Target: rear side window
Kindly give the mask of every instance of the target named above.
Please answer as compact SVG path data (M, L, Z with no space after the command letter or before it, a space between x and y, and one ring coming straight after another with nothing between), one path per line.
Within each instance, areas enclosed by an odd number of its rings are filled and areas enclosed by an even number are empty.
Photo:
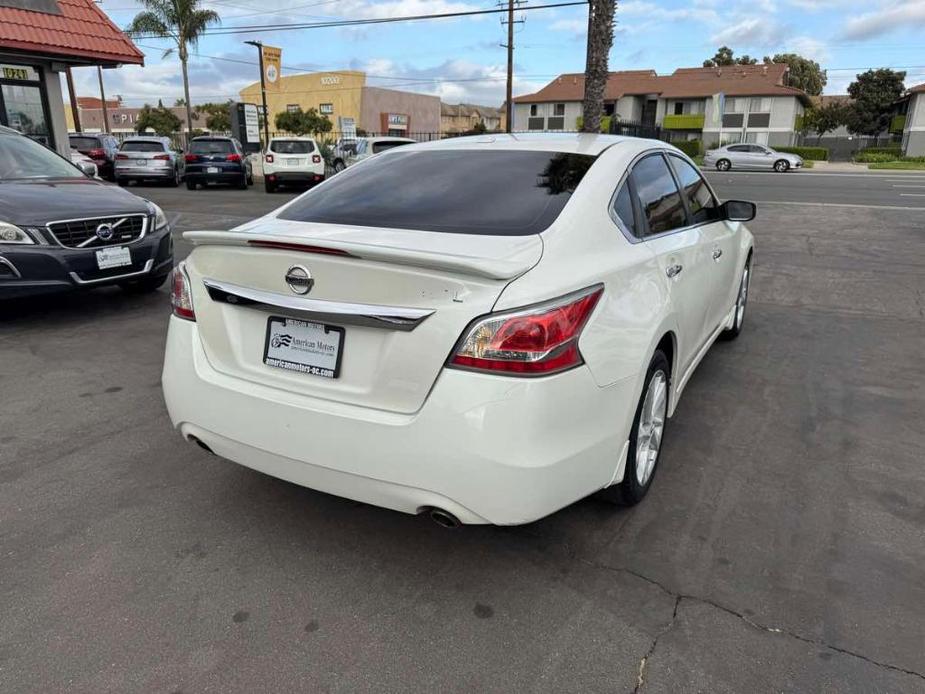
M737 145L728 147L728 151L733 152L746 153L750 151L749 146L745 145Z
M69 139L70 146L80 150L84 150L103 147L98 137L93 137L71 136Z
M407 142L383 141L385 142L376 142L372 144L372 149L373 155L390 149L413 143Z
M163 143L158 142L150 142L140 141L136 142L130 141L125 141L121 147L121 151L126 152L163 152L165 151Z
M622 185L615 199L613 210L617 216L629 232L634 236L638 236L635 220L635 215L632 198L628 182Z
M685 209L675 181L663 156L657 154L645 157L634 168L632 174L635 186L648 227L648 235L663 233L687 225Z
M307 154L312 152L316 149L312 141L289 140L275 140L271 142L271 151L282 154Z
M691 216L691 224L699 224L717 220L719 205L699 172L685 160L675 156L668 156L679 180L684 196L687 201Z
M196 154L222 154L233 153L233 143L229 140L194 140L190 146L190 152Z
M372 158L333 177L326 184L303 195L279 215L281 219L336 224L420 230L449 233L512 236L536 234L548 228L558 216L595 159L590 155L532 151L492 150L400 150L383 156Z

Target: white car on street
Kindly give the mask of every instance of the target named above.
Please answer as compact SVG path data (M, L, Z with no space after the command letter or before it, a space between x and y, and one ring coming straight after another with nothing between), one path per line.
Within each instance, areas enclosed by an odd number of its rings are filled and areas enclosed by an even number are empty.
M306 487L409 513L428 513L441 524L473 523L518 524L536 520L595 492L630 505L641 500L652 484L668 419L695 368L719 336L736 337L742 329L752 264L753 237L743 224L756 214L752 202L719 202L691 159L664 142L605 135L536 134L461 138L403 147L360 163L268 215L229 231L187 232L194 250L176 270L162 384L171 420L185 438L224 458Z
M340 141L335 149L333 163L333 168L336 173L342 171L349 166L355 164L377 154L399 147L416 144L415 140L409 138L396 136L365 136L353 139Z
M263 171L266 192L272 193L281 185L303 185L317 184L325 179L325 162L317 144L312 137L273 137L263 155Z

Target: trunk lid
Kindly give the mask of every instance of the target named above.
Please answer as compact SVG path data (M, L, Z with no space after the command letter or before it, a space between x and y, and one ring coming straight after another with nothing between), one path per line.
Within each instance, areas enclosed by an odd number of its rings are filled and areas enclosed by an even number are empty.
M200 337L209 361L220 372L267 386L331 401L402 413L419 411L455 343L471 320L490 311L506 284L538 263L543 247L539 236L500 237L366 228L273 220L272 233L254 233L268 226L265 218L231 232L188 232L183 236L197 245L187 262ZM339 375L333 379L270 366L264 363L270 317L295 318L343 329ZM390 327L389 323L365 324L338 310L346 306L371 306L369 313L415 310L428 314L413 328ZM284 277L294 265L308 269L314 284L305 296L296 295ZM214 290L216 282L245 299L227 303ZM323 318L307 318L297 310L301 307L324 308ZM251 301L255 296L267 302L258 308Z

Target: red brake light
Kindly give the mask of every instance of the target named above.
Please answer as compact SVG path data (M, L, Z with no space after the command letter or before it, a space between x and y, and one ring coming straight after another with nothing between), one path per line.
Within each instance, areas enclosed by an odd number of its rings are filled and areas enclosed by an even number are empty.
M247 244L259 247L284 250L348 257L357 257L347 251L340 249L322 247L293 243L257 240L249 240Z
M96 159L105 159L105 150L101 148L93 148L88 151L87 155L91 158Z
M271 154L266 154L265 157L265 161L268 163L273 163L274 161L274 156Z
M126 160L130 158L126 155L120 153L115 156L115 159L120 160Z
M169 160L170 156L167 154L158 154L153 157L154 160Z
M173 309L173 314L178 317L186 320L195 321L196 318L193 306L189 280L185 268L185 262L181 262L173 271L171 279L171 302Z
M233 162L237 162L241 161L241 156L235 153L226 156L226 161Z
M195 154L186 154L184 158L185 162L189 163L197 161L199 157Z
M316 154L312 156L312 162L316 164L321 163L322 159L320 155Z
M583 328L603 293L603 286L597 285L592 287L534 307L488 315L475 321L465 332L447 365L453 367L516 375L543 375L560 372L584 363L577 345Z

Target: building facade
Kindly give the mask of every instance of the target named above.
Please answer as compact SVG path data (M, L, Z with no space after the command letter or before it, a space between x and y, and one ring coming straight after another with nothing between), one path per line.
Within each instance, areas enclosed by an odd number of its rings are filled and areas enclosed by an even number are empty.
M267 106L270 128L274 128L276 114L300 108L304 111L313 108L333 122L335 132L342 129L342 119L352 119L357 127L368 132L396 135L409 135L413 133L437 133L440 128L440 101L438 97L377 87L366 86L366 74L359 71L337 71L339 72L307 73L281 76L278 81L279 87L267 87ZM243 102L261 104L261 84L257 82L241 90L240 97Z
M902 149L905 156L925 157L925 83L911 88L901 102L901 112L894 118L891 130L902 131Z
M70 150L61 79L68 67L95 65L111 68L124 64L143 64L143 55L91 0L31 0L27 3L6 3L0 6L0 124L16 129L66 155Z
M782 146L794 144L798 124L810 102L809 96L800 90L786 85L787 65L776 64L707 68L682 68L669 75L659 75L653 70L611 72L605 90L605 116L621 121L660 128L667 132L670 140L702 140L706 146L743 141ZM513 130L518 131L567 131L579 129L584 89L584 74L564 74L536 93L515 98Z
M440 129L442 133L457 134L469 132L480 126L484 127L486 131L492 132L504 130L504 119L502 109L462 103L457 105L441 103L441 124Z
M106 132L118 135L129 135L134 133L141 108L127 107L118 99L112 100L107 99L107 108L105 114L101 106L101 102L99 98L77 97L78 115L82 132L93 133ZM194 106L193 117L193 129L207 131L206 120L206 114L197 112ZM169 109L181 120L181 132L186 132L186 110L182 107L173 107ZM65 114L68 130L76 131L71 109L67 108ZM105 123L104 114L108 119Z

